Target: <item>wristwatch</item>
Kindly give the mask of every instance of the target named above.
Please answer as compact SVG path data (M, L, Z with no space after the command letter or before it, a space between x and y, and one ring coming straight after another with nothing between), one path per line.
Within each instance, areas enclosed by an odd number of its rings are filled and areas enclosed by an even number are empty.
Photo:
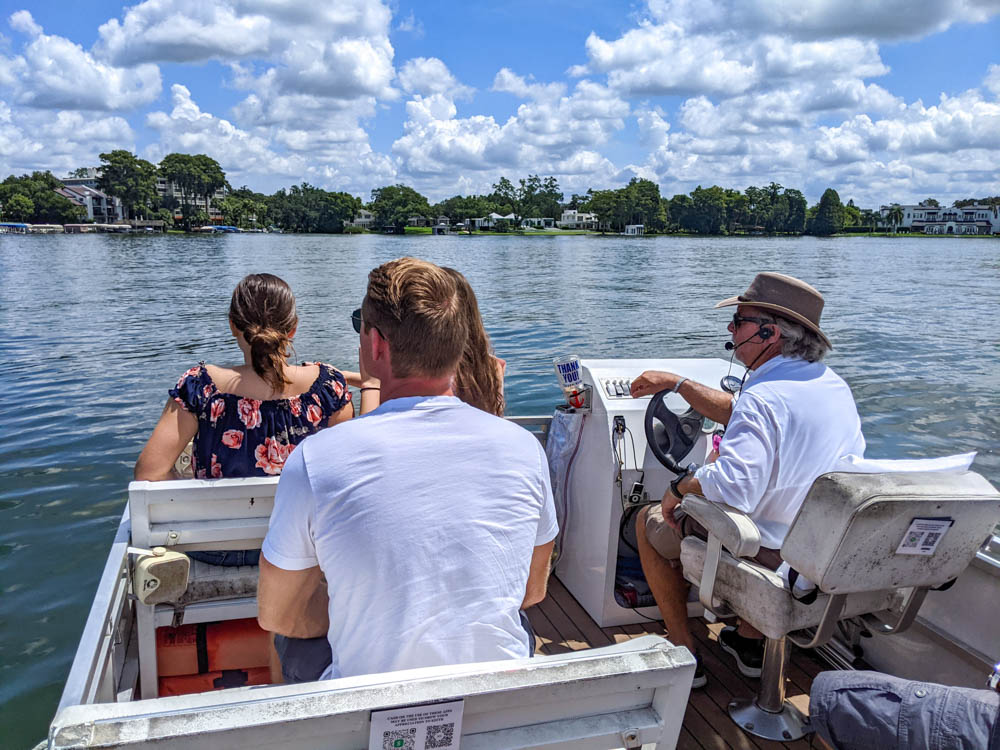
M687 477L693 475L698 468L697 464L692 463L688 465L682 473L677 475L674 480L671 481L669 486L672 494L678 499L684 499L678 488L681 481Z
M687 475L686 471L685 473L678 475L674 480L670 482L669 488L674 497L679 500L683 500L683 495L679 492L678 487L679 484Z

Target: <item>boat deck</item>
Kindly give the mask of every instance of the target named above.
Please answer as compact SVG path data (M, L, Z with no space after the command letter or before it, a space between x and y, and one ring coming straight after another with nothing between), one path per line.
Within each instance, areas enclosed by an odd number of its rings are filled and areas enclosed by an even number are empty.
M757 748L795 748L826 747L819 738L780 743L752 737L737 727L727 715L727 706L732 698L756 694L757 681L743 677L737 669L732 658L723 652L716 640L723 623L709 624L699 618L690 621L693 634L699 642L708 681L706 688L692 691L677 747L683 750L711 750L733 748L740 750L753 750ZM551 576L546 600L526 611L536 634L536 650L542 654L554 654L609 645L647 634L666 635L661 621L617 627L600 628L556 577ZM810 653L793 647L786 669L786 694L798 708L808 713L808 696L813 677L827 667Z

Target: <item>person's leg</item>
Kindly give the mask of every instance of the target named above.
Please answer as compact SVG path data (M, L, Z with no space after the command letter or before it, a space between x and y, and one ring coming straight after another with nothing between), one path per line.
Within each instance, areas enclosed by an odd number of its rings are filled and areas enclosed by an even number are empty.
M694 653L697 647L687 624L687 599L690 586L683 577L679 559L679 534L665 525L659 512L659 505L645 507L637 514L636 535L641 565L648 584L662 616L670 641L676 645L685 646ZM659 552L647 538L647 519L652 512L654 523L663 524L657 529L665 535L673 535L676 539L657 544ZM659 551L671 551L675 545L678 552L676 558L670 559L662 555Z

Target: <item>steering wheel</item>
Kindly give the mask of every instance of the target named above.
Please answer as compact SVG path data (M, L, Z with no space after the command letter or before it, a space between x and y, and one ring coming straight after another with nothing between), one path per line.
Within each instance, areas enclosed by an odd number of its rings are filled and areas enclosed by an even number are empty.
M678 415L669 409L665 402L665 397L671 393L671 389L665 389L653 395L645 413L645 432L648 446L656 458L668 469L677 475L687 470L680 463L691 451L700 433L703 423L703 416L691 407L684 414Z

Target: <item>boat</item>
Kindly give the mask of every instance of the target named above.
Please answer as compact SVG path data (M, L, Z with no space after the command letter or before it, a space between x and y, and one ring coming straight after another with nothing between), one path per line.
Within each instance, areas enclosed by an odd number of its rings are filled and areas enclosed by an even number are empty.
M675 393L631 399L630 380L646 369L667 369L706 383L732 384L728 362L716 359L580 360L580 397L544 416L509 418L537 436L549 454L561 531L547 599L529 611L539 655L531 659L435 667L293 685L271 685L255 625L256 571L252 568L219 568L189 561L184 550L259 548L266 529L278 477L133 483L49 735L39 747L254 747L280 744L286 748L665 748L722 744L754 746L746 737L771 730L740 717L743 709L789 718L800 734L776 737L788 747L809 747L807 709L809 682L820 670L864 666L910 678L973 686L981 683L999 649L993 609L1000 593L1000 539L993 525L1000 516L1000 495L974 472L915 475L826 474L839 487L878 476L899 517L891 523L879 514L879 529L909 523L910 503L931 502L955 524L940 540L948 560L916 568L923 578L893 580L889 589L841 595L814 573L822 593L816 622L777 638L759 687L729 668L716 640L727 609L737 601L716 572L732 562L726 552L740 541L713 546L715 525L700 569L691 568L696 594L688 608L710 677L708 690L691 692L695 658L666 639L655 608L634 590L636 562L626 523L637 508L660 497L682 461L704 461L718 426L692 413ZM863 502L843 519L843 540L871 519ZM927 571L952 581L947 590L933 591ZM830 574L849 574L849 562L839 561ZM823 533L839 539L827 515ZM697 497L684 502L698 518ZM902 570L896 557L885 569Z

